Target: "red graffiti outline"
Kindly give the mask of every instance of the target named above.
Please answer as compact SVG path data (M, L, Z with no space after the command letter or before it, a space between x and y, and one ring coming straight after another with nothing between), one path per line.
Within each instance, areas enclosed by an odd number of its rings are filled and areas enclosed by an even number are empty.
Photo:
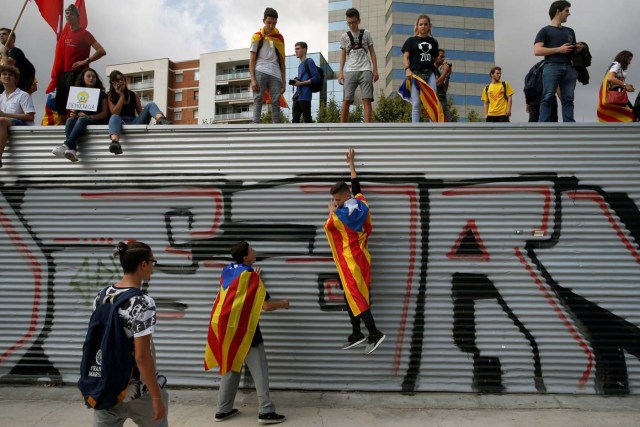
M458 238L447 255L448 259L482 260L488 262L490 261L490 256L479 233L475 220L469 219L460 233ZM482 253L481 255L465 254L457 254L456 252L465 236L467 230L471 230L474 235Z
M32 336L36 332L39 315L39 304L41 295L42 281L42 267L37 258L30 250L28 246L24 242L16 229L11 222L10 218L5 214L3 208L0 207L0 223L4 228L8 236L13 242L16 248L30 264L34 278L34 297L31 315L31 319L27 331L24 336L3 353L0 357L0 365L7 360L10 355L25 344Z
M579 389L583 389L585 387L593 367L594 357L592 350L584 340L582 336L569 320L560 307L534 269L529 263L518 247L514 247L515 254L523 265L544 296L548 303L556 313L561 321L567 329L570 334L573 338L583 350L588 359L587 366L579 381Z
M614 230L617 236L636 261L636 263L640 264L640 255L637 250L621 229L603 197L595 191L589 190L568 192L568 196L573 200L589 200L595 202L601 209Z
M418 195L416 187L407 185L395 186L363 186L367 192L382 194L390 194L394 195L403 194L409 198L409 262L405 293L403 303L400 322L397 335L392 372L394 376L398 374L400 367L402 355L403 339L406 328L408 313L411 297L411 291L417 252L417 233L419 218L419 210ZM323 192L327 194L329 193L330 186L324 185L301 185L300 188L303 193L316 193Z
M484 186L482 187L469 187L456 189L446 190L441 193L445 196L457 196L483 194L498 194L524 192L541 194L544 198L544 203L543 214L540 229L545 235L549 227L549 223L551 206L551 188L544 186Z

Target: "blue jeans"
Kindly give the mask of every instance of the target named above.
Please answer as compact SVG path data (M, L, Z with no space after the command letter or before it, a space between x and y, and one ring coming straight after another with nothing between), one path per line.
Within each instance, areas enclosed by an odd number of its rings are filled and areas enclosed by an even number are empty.
M136 117L112 115L109 121L109 135L120 135L121 133L123 124L149 124L151 119L155 117L159 114L161 114L159 107L153 102L149 102L143 109L140 114Z
M422 103L420 97L420 91L415 82L416 81L412 81L411 99L412 109L411 115L412 117L412 123L420 123L420 112L422 108ZM420 73L416 73L427 82L432 89L437 90L435 74L429 71L424 74ZM428 75L428 78L424 78Z
M543 70L543 94L540 106L540 113L539 122L550 122L552 114L553 104L555 102L556 90L559 86L562 109L562 114L563 122L575 122L574 117L574 95L577 78L577 72L574 67L570 64L545 63Z
M265 91L268 87L270 95L272 110L272 123L280 123L280 102L279 104L280 93L283 83L280 78L257 71L256 70L255 77L260 89L257 93L254 93L253 116L253 123L260 123Z
M15 126L25 126L27 125L25 121L19 119L11 118L10 120L12 124L10 125Z
M95 120L85 117L79 118L71 118L67 120L65 127L65 131L66 139L64 143L69 149L76 150L76 142L85 132L87 126L90 125L104 124L104 121L99 121Z

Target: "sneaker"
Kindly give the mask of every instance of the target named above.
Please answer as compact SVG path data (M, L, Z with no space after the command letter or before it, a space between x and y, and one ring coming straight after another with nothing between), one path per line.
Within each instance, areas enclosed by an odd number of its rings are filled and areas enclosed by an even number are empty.
M343 350L349 349L357 346L361 344L366 340L365 336L361 333L360 334L354 335L349 335L348 340L342 347Z
M68 149L67 149L64 154L65 157L72 162L78 162L79 159L78 158L76 155L77 151L76 150Z
M365 356L371 353L376 350L386 337L386 335L380 332L376 333L378 334L370 335L368 338L368 342L365 348L364 352Z
M161 117L161 118L156 120L156 125L171 125L174 124L165 117Z
M261 424L277 424L286 421L286 417L283 415L278 414L274 412L270 412L272 413L259 414L258 421Z
M58 157L65 157L65 152L69 149L65 144L58 146L53 149L52 150L52 154L53 154Z
M118 141L112 140L110 145L109 147L109 151L114 154L117 155L122 154L123 152L120 144Z
M221 422L229 419L239 414L239 410L237 409L232 409L230 412L222 413L219 412L215 414L214 419L217 422Z

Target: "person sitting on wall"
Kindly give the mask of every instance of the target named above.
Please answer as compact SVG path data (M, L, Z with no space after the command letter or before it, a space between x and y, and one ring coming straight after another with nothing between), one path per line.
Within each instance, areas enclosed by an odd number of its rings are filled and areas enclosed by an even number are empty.
M10 126L22 126L34 124L35 110L33 102L30 95L17 87L19 79L20 73L17 67L6 65L0 66L0 82L4 87L4 91L0 96L0 169L2 166L2 155L6 144L8 140L8 130Z
M73 162L78 162L76 141L85 133L87 125L106 124L109 113L107 102L107 96L104 90L103 84L95 70L87 67L78 77L75 83L76 87L96 88L100 90L99 100L97 108L97 111L71 110L70 119L66 121L65 128L66 139L63 144L53 149L52 152L56 157L64 157Z
M128 89L125 76L119 70L113 70L109 76L109 84L108 103L111 116L109 120L109 131L110 141L109 151L115 155L122 154L122 149L119 141L123 124L149 124L153 116L155 123L159 125L165 125L172 124L161 111L155 102L148 102L143 109L139 96L136 93Z

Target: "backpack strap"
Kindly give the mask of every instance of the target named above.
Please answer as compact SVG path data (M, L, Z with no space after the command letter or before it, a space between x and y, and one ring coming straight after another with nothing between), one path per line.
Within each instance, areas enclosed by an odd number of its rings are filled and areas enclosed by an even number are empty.
M505 100L508 100L508 96L506 94L507 89L506 86L506 81L502 81L503 89L503 95Z
M347 33L346 33L350 41L350 44L347 54L351 51L356 43L351 31L347 31Z
M364 29L360 29L359 31L358 38L358 43L361 48L363 48L368 54L368 45L366 48L363 44L363 39Z
M310 80L312 77L308 63L309 58L306 58L304 62L305 70Z

